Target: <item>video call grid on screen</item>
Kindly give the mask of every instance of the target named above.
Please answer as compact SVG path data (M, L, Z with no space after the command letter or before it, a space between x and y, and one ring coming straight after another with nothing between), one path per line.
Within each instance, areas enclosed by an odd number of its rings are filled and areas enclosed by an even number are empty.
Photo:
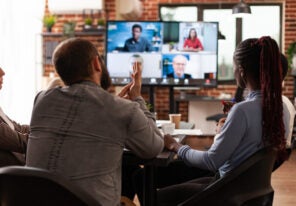
M139 22L123 21L107 21L106 50L106 58L107 66L114 85L127 84L130 80L130 75L132 71L132 62L136 60L142 62L143 70L142 75L144 84L171 85L186 86L186 85L209 86L216 86L217 70L218 38L218 22L167 22L143 21ZM189 35L190 31L196 34L202 48L198 47L200 50L189 48L185 42ZM138 35L139 39L135 40Z

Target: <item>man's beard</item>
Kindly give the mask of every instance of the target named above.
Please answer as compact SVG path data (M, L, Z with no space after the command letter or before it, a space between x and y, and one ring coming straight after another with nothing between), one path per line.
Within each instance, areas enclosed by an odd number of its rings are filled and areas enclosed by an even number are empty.
M107 90L111 85L111 79L108 71L105 66L102 70L102 73L100 81L101 87L105 90Z

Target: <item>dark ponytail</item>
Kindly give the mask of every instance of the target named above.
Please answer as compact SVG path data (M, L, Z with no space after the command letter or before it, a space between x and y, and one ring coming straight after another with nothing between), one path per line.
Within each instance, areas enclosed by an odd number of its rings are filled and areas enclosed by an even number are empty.
M261 49L260 58L260 79L262 95L262 117L263 122L262 126L263 130L262 131L263 139L264 143L269 144L276 146L279 150L279 159L286 159L285 154L286 141L284 135L285 134L283 120L282 86L282 68L279 49L275 41L269 37L262 37L255 43L260 45Z
M274 145L279 151L279 159L283 160L286 159L285 150L286 143L283 119L282 90L282 67L280 59L280 52L277 43L271 38L266 36L259 39L249 39L241 43L234 54L234 60L236 64L242 66L247 74L256 82L262 93L262 138L264 145Z

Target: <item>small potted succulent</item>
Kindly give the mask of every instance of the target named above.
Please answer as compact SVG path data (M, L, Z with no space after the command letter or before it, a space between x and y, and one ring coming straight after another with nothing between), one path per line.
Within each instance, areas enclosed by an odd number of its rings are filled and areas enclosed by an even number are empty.
M63 34L64 36L70 38L68 37L72 37L75 36L75 32L76 22L74 21L66 21L63 26Z
M101 18L97 20L97 28L100 29L104 28L105 24L105 20L102 18Z
M56 16L50 14L45 16L44 15L43 21L45 28L46 26L47 32L51 32L52 30L52 28L56 22Z
M92 18L88 17L84 20L85 25L84 26L85 29L90 29L92 26L93 21Z

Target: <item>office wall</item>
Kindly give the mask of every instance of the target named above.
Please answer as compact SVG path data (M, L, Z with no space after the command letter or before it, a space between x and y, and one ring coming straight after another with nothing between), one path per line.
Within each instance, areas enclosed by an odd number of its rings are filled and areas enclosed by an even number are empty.
M296 41L296 0L245 0L245 2L250 3L258 3L262 4L275 3L283 3L283 28L282 35L283 50L286 51L287 47L291 42ZM143 13L140 20L159 20L158 11L158 4L164 4L168 3L175 4L190 3L188 4L201 3L217 4L220 3L236 3L240 1L236 0L226 0L222 1L218 0L141 0L143 7ZM160 119L168 119L169 105L169 100L168 96L169 92L168 88L158 87L160 88L156 88L155 97L156 103L154 107ZM220 85L216 88L212 89L188 90L187 93L191 94L211 96L218 96L222 93L227 93L233 95L235 92L236 85ZM76 21L78 21L78 25L83 25L83 20L80 15L61 15L58 23L52 31L61 31L63 22L74 19ZM293 93L294 87L294 78L290 76L285 79L285 85L283 88L283 94L289 97L291 100L294 99ZM108 14L108 18L111 20L116 20L116 5L115 0L105 0L105 8ZM182 116L183 120L188 120L188 103L182 102L180 105L180 111L183 115ZM103 40L99 43L100 45L100 49L104 49ZM179 96L179 91L175 91L175 96ZM144 95L148 102L148 95L146 92Z
M291 42L296 41L296 0L245 0L246 3L256 3L260 4L277 3L283 3L283 24L282 22L283 29L282 33L283 37L282 44L283 42L283 51L286 51L287 47ZM159 20L158 11L158 4L179 4L186 3L190 4L195 3L207 3L211 4L226 3L237 3L240 1L236 0L219 1L217 0L142 0L143 8L143 14L141 20ZM235 90L235 86L231 85L221 85L214 89L204 89L188 92L191 93L195 93L198 95L202 95L217 96L221 94L221 92L227 93L234 94ZM161 96L157 96L156 107L161 116L165 116L165 113L168 112L168 103L167 98L168 90L164 88L158 88L156 94ZM283 93L288 96L291 100L294 99L293 95L294 85L294 78L290 76L285 79L285 85L283 88ZM105 8L111 11L110 14L110 18L115 18L116 12L114 8L115 4L115 0L106 0L105 4ZM186 115L188 106L186 103L182 103L180 107L180 111Z

